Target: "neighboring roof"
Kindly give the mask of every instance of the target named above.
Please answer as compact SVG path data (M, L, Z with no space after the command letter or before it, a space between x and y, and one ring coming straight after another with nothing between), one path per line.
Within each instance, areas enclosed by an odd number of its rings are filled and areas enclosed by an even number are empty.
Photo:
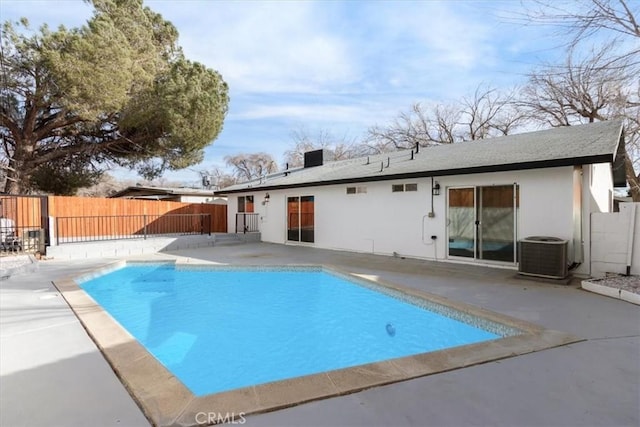
M109 196L109 198L145 198L154 199L173 196L190 196L213 197L213 190L198 189L190 188L154 187L156 186L130 186Z
M619 146L623 142L622 133L623 128L621 121L606 121L582 125L556 128L477 141L443 145L420 149L411 161L411 150L407 150L327 163L321 166L294 169L270 175L260 180L249 181L219 190L215 194L226 194L258 189L266 190L412 178L515 170L614 162Z

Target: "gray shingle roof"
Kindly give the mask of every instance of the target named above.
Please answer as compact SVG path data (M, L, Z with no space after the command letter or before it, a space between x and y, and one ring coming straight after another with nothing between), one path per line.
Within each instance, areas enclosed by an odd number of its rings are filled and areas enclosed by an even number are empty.
M361 182L421 177L452 175L507 170L515 170L607 162L613 162L622 133L622 123L618 121L607 121L576 126L556 128L471 142L443 145L421 149L411 161L411 151L407 150L354 159L331 162L316 167L295 169L270 175L265 179L246 182L218 190L217 195L256 189L290 188L353 182Z

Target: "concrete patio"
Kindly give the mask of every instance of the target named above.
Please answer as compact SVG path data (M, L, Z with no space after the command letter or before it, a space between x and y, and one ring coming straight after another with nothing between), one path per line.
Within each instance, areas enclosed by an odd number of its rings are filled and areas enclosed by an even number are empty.
M196 263L210 262L238 264L331 264L355 273L371 275L402 286L419 289L579 336L585 341L539 352L371 389L340 397L309 403L279 411L246 417L246 425L255 426L371 425L424 426L502 425L507 426L640 426L640 309L632 304L583 291L575 286L563 286L516 278L514 271L322 250L310 248L257 243L186 250L154 255L144 255L144 259L176 259ZM109 263L115 259L88 259L83 261L59 260L41 261L37 271L15 276L0 282L0 426L46 426L145 426L149 423L52 284L52 280L77 275ZM211 412L225 412L225 408L211 408Z

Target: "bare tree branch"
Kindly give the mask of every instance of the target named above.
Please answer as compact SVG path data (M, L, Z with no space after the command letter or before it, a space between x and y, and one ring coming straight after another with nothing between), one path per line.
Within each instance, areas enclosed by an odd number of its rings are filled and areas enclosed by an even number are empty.
M330 153L333 160L342 160L351 158L365 154L367 150L361 145L357 144L355 140L349 139L345 136L337 137L329 131L324 129L320 129L314 133L303 127L300 127L291 132L293 146L284 153L284 162L290 167L298 167L303 165L305 152L321 149L325 149Z
M474 93L473 97L464 97L460 103L434 105L429 109L423 108L421 104L417 103L412 106L410 112L403 112L386 127L377 126L371 127L368 132L368 144L381 146L391 149L406 149L421 146L427 146L477 140L502 135L506 135L517 129L524 118L521 113L517 110L513 101L515 92L502 93L495 89L481 84Z
M278 170L277 166L271 155L261 152L263 153L243 154L239 154L225 157L226 164L234 169L234 174L239 181L247 181L260 178L265 175L275 172Z
M589 57L580 61L574 58L574 52L570 50L564 65L564 72L560 73L557 66L547 66L530 73L528 84L523 88L519 105L534 122L544 123L551 126L568 126L581 123L618 119L624 119L626 131L627 158L625 170L634 200L640 201L640 193L638 189L640 177L634 170L634 166L640 166L640 80L630 69L608 67L602 63L608 61L608 52L606 46Z

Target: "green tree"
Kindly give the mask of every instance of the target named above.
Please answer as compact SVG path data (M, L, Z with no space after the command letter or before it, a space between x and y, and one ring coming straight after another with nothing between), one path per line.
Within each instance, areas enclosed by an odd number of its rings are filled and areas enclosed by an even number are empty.
M55 32L45 26L36 32L30 32L26 18L19 23L4 22L0 60L0 167L4 167L6 177L5 192L16 193L36 190L66 193L94 182L106 168L116 165L135 169L147 179L158 176L165 170L177 170L197 163L202 159L203 149L219 135L228 106L228 87L218 72L186 59L177 43L178 33L173 25L144 5L142 0L91 0L95 12L87 24L77 29L60 28ZM53 182L66 184L51 188Z

